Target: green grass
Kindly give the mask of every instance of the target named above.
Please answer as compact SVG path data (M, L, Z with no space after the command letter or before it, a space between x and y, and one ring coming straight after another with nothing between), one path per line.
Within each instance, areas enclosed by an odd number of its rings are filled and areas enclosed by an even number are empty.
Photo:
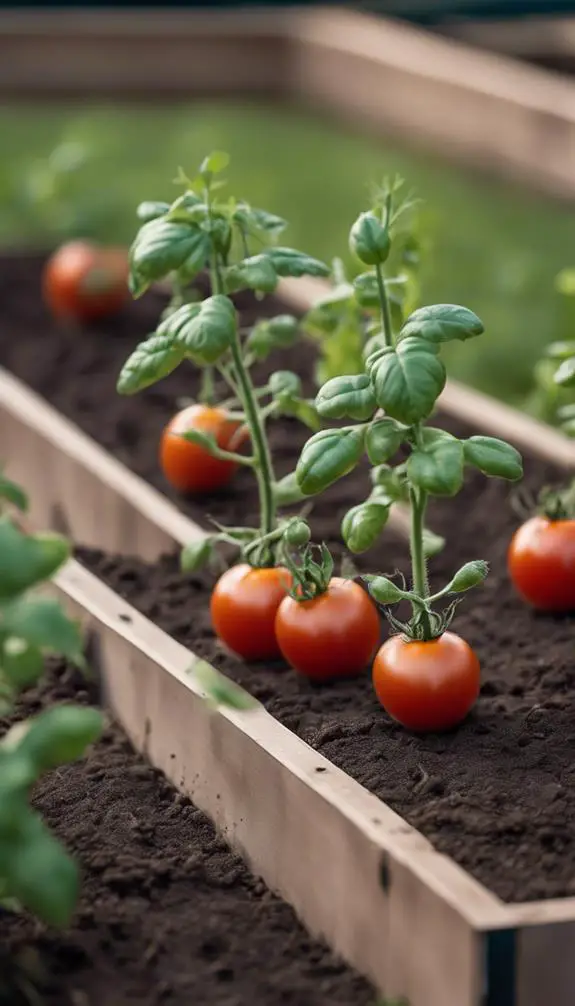
M329 260L336 254L347 256L347 235L351 221L368 202L370 185L381 180L384 174L400 172L425 201L424 218L432 245L423 272L424 300L460 302L474 309L484 320L488 334L472 343L450 347L450 374L512 402L525 399L532 386L532 366L542 346L554 336L557 307L552 283L558 270L575 261L575 208L536 195L518 186L487 179L420 153L414 153L385 138L369 139L342 129L315 115L277 108L203 102L164 110L157 107L0 107L3 162L0 171L0 240L4 242L47 240L40 223L21 211L11 189L33 160L43 158L64 138L86 140L98 153L83 175L90 201L101 206L102 237L129 242L135 230L133 207L144 198L170 198L176 191L170 183L179 164L192 171L204 154L217 147L231 153L230 179L232 191L290 219L286 242Z

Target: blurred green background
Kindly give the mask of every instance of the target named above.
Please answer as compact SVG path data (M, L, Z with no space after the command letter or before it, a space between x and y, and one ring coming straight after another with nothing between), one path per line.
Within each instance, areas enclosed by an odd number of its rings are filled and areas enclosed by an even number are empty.
M531 404L534 365L544 345L557 336L560 306L554 287L556 273L575 262L575 206L559 203L512 184L485 177L382 138L365 138L306 111L236 103L195 102L191 107L99 106L0 106L1 163L0 168L0 239L4 245L53 245L77 226L88 235L116 242L130 242L136 228L134 209L142 199L171 199L178 193L171 181L179 164L191 171L212 148L230 152L230 191L289 219L286 242L329 261L337 254L348 260L347 233L356 215L369 204L370 187L382 181L383 175L399 172L424 200L421 213L428 249L422 269L423 302L460 302L472 308L483 318L488 334L473 342L450 347L450 375L515 404ZM61 144L73 170L67 172L69 193L61 202L54 198L50 152ZM86 155L85 163L73 163L80 151ZM71 221L70 204L79 220Z

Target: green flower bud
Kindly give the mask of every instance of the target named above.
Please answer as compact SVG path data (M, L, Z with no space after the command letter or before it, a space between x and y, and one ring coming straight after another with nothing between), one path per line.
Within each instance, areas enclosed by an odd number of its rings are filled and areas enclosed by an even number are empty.
M289 524L286 530L285 535L286 542L293 547L303 547L309 543L311 536L311 532L307 523L300 519L296 519Z
M367 212L360 215L352 227L350 233L350 248L365 265L381 265L387 260L390 250L391 242L388 230L373 212Z
M388 578L381 576L376 576L368 582L368 586L369 592L376 602L382 604L393 604L397 603L403 599L406 594L399 588Z
M449 585L449 593L456 593L464 592L482 582L486 577L488 573L488 563L482 560L476 560L467 563L456 573Z

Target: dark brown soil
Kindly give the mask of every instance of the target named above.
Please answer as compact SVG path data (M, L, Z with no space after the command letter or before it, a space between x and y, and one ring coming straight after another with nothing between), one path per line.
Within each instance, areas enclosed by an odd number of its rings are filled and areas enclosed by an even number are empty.
M111 726L85 760L48 775L37 787L34 801L48 823L82 862L83 895L73 925L64 935L46 930L28 918L0 915L0 1003L4 1006L25 1006L13 990L2 992L7 969L22 954L22 964L42 987L45 1006L258 1006L375 1006L375 994L368 984L304 931L290 908L266 888L216 834L209 820L134 752L119 728ZM80 674L55 661L44 684L27 694L17 716L33 715L49 703L90 699Z
M206 605L209 582L204 577L181 577L172 558L150 570L138 561L84 554L85 561L130 601L197 652L209 658L252 691L275 716L396 809L438 846L507 901L575 895L575 675L573 619L535 615L514 596L505 574L505 548L516 523L506 484L471 473L459 498L435 505L429 518L433 529L449 537L449 548L432 563L432 580L441 586L461 561L481 557L489 560L492 572L486 585L465 599L457 613L456 628L478 652L483 670L482 694L474 712L461 728L448 735L415 738L390 722L374 699L369 678L315 689L285 668L244 666L223 653L211 636ZM113 388L119 367L134 344L152 328L161 305L155 294L127 309L123 318L80 334L64 334L46 317L38 298L39 264L6 260L0 270L0 360L140 474L164 490L155 454L160 430L171 413L177 396L194 391L194 369L183 369L155 389L133 399L116 398ZM349 476L315 505L312 520L315 538L337 543L342 513L365 491L365 474ZM249 474L241 473L230 491L208 501L207 512L223 521L255 516L256 500ZM389 572L406 566L406 545L390 532L362 563L374 571ZM303 438L295 423L280 422L274 426L273 446L281 471L291 469ZM533 457L526 457L526 483L533 488L558 477L558 473ZM278 366L309 369L309 354L285 354ZM206 504L185 504L194 518L205 521Z

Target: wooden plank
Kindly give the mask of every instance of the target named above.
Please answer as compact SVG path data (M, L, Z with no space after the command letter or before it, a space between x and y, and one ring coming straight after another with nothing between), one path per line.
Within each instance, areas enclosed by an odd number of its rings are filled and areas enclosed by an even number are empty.
M135 475L23 384L0 368L0 423L2 427L2 457L10 466L11 476L25 487L31 497L31 519L36 526L63 530L79 543L117 553L140 555L143 559L154 560L162 553L173 549L175 543L184 544L204 534L161 494Z
M192 671L201 661L134 610L74 560L57 576L56 587L69 606L98 637L99 671L111 709L136 746L206 813L270 886L290 902L311 931L321 936L387 994L409 995L410 1006L478 1006L482 961L476 927L501 922L506 912L500 901L444 856L393 811L272 718L259 703L249 711L211 710ZM418 946L418 966L414 964L413 946Z
M288 74L289 45L283 25L286 13L243 10L217 13L207 11L131 10L84 10L71 8L63 10L0 11L0 93L3 97L52 96L145 97L153 101L178 95L187 99L199 95L250 94L267 96L281 92Z

